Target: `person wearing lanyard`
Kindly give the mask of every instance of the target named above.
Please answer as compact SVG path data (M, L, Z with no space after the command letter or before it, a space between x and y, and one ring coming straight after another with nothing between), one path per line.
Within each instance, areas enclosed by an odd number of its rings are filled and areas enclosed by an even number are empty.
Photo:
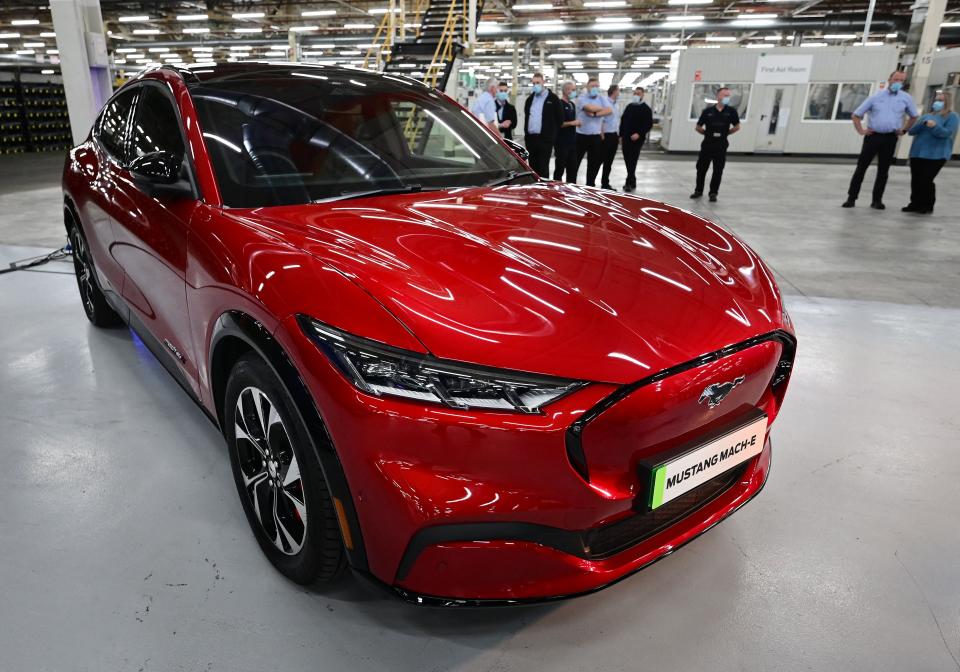
M525 105L525 129L524 144L529 153L528 163L541 178L549 178L549 162L557 134L563 122L563 110L557 95L545 87L543 75L535 72L532 77L532 95L528 96Z
M498 89L496 100L498 125L501 135L506 139L513 140L513 130L517 124L517 113L515 107L509 101L509 97L508 84L503 81L499 81Z
M581 123L577 118L577 112L575 102L577 96L576 85L571 81L566 81L562 87L562 96L560 101L563 112L563 122L557 136L555 147L555 165L553 175L553 179L558 181L563 179L565 172L567 183L576 183L577 162L576 146L577 140L576 129Z
M909 133L914 139L910 149L911 193L910 203L901 211L922 214L931 214L934 208L936 193L934 179L943 166L951 157L960 122L960 118L952 109L952 101L949 92L937 91L930 108L930 113L924 115L910 128Z
M849 186L847 199L841 206L845 208L854 208L866 171L876 156L878 161L877 172L873 190L871 208L885 210L882 198L887 181L890 166L893 162L898 138L913 126L919 114L911 96L902 90L906 79L906 72L896 71L889 76L888 86L867 99L853 112L852 119L857 132L864 137L856 168ZM866 128L861 120L868 115ZM904 125L904 115L909 116L909 121Z
M499 134L495 98L498 88L498 80L494 77L490 77L486 82L485 89L471 107L470 112L493 131Z
M620 143L619 129L621 112L617 102L619 95L619 86L614 84L608 88L607 99L611 108L611 114L602 117L601 135L602 143L602 162L601 189L614 190L609 181L612 166Z
M623 155L627 171L627 176L624 191L629 193L636 189L636 180L635 171L641 149L653 124L652 110L643 100L645 92L644 87L636 87L632 101L624 110L620 125L620 134L623 150Z
M584 156L587 156L587 186L595 186L595 181L602 164L602 142L601 138L603 117L612 114L612 109L608 100L600 94L598 78L589 78L584 95L578 96L576 101L577 109L577 119L582 123L576 128L577 138L577 156L576 160L577 172Z
M725 164L727 151L729 144L728 137L741 129L740 120L737 110L730 106L731 93L728 87L722 87L716 91L717 102L703 110L695 128L696 132L704 136L696 166L696 187L690 198L698 198L702 196L707 172L712 163L713 168L710 185L709 201L716 202Z

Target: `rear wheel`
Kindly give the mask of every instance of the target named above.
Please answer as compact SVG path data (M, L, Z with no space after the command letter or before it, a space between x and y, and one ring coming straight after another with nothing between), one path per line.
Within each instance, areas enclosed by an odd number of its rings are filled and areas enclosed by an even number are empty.
M71 244L75 273L84 311L90 322L99 327L117 326L122 324L122 319L113 309L107 301L97 279L92 257L84 235L75 222L70 225L68 236Z
M273 371L257 356L249 354L242 357L234 367L227 384L224 407L224 427L236 484L249 523L260 546L273 565L287 577L300 584L331 581L341 573L346 563L344 550L332 500L318 460L314 454L308 433L295 409L293 401Z

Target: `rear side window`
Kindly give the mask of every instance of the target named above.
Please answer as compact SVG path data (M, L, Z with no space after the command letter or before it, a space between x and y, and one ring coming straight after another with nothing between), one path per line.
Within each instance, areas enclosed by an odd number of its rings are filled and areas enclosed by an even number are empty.
M107 152L123 164L127 161L127 154L125 150L124 136L127 122L136 92L133 88L120 94L108 103L101 115L97 128L96 137Z
M184 157L184 146L179 122L171 100L157 86L144 86L137 104L135 116L131 129L130 160L157 152L167 152L177 157Z

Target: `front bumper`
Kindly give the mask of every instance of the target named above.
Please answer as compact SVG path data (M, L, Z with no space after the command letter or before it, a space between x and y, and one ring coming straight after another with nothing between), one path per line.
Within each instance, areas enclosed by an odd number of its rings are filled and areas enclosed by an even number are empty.
M760 493L769 474L771 459L771 443L768 437L762 453L740 469L730 485L674 522L628 549L603 560L585 559L570 549L556 548L555 541L578 533L547 528L538 531L544 536L538 541L532 538L521 542L510 526L503 526L501 539L462 541L455 525L450 528L450 541L438 541L423 550L409 575L392 588L397 595L411 603L432 606L501 606L544 602L581 596L604 589L628 577L678 549L719 523ZM440 585L444 586L442 597L426 592ZM487 534L498 534L492 525Z
M290 317L277 331L275 336L294 361L321 414L349 485L359 527L349 534L364 552L350 555L354 565L412 602L442 604L498 604L568 597L603 588L650 564L713 526L752 498L766 481L770 462L769 439L760 454L727 475L727 482L699 487L714 489L677 510L666 508L652 524L642 505L644 483L636 474L639 460L724 421L739 407L760 407L773 419L783 391L771 392L769 383L781 372L785 347L771 340L732 350L622 395L615 406L578 431L579 454L571 451L570 432L589 412L625 389L614 385L593 384L548 406L544 415L460 411L432 405L363 394L346 381ZM726 373L733 365L749 372L756 383L740 385L729 397L734 400L722 415L696 403L705 379ZM362 557L366 566L356 566L355 557Z

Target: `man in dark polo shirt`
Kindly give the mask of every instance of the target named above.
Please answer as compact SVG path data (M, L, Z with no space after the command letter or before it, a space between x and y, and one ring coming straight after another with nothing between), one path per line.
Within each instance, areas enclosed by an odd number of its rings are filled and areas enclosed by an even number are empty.
M582 123L576 119L577 113L575 101L577 95L575 82L567 81L562 85L562 95L560 101L563 112L563 121L555 142L555 165L553 173L553 179L559 181L563 179L565 172L567 183L575 183L577 170L576 129Z
M713 168L710 185L709 201L716 202L726 159L726 153L729 145L728 137L741 129L740 120L737 110L729 105L732 92L727 88L723 87L716 91L717 102L703 110L697 122L695 131L704 136L696 167L697 173L695 190L690 197L698 199L702 196L707 172L712 163Z

